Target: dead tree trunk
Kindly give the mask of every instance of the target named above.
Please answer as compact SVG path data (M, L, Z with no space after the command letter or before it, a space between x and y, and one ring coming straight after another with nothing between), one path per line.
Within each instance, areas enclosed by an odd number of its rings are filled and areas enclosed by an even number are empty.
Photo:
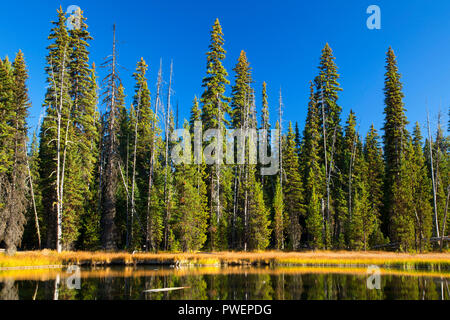
M443 244L444 240L445 232L447 217L449 203L450 197L450 184L447 188L447 196L445 208L443 221L442 230L442 235L440 243L440 249L442 252L443 248Z
M160 59L160 66L158 74L157 87L157 91L155 105L155 111L153 120L152 125L153 133L152 146L150 158L150 166L148 180L147 210L146 219L146 250L148 250L149 246L155 251L156 247L153 241L153 236L149 235L153 232L153 222L150 222L150 213L151 193L153 185L154 162L156 150L156 124L158 112L158 108L160 103L160 91L162 83L162 62Z
M38 246L40 250L41 248L41 238L39 222L36 205L35 199L35 195L34 191L33 182L32 176L30 168L28 156L25 149L26 158L26 162L29 179L30 185L30 191L32 202L33 209L34 213L35 224L38 242ZM25 141L24 146L26 146L26 142Z
M113 42L112 55L103 65L109 69L109 73L103 81L106 87L104 103L106 104L109 112L107 120L107 125L105 135L105 145L101 147L104 148L104 165L102 181L102 215L101 222L102 228L101 241L104 250L116 250L116 235L115 237L116 228L115 224L116 206L117 171L118 167L117 144L117 139L116 135L118 130L116 121L117 115L116 105L118 86L121 84L117 72L116 40L115 33L115 24L113 27Z
M166 109L165 133L165 169L164 192L165 210L164 225L164 249L167 250L169 249L169 226L170 214L169 210L168 187L168 177L169 163L168 159L169 143L169 127L170 107L171 91L173 68L173 62L171 62L170 74L169 83L167 103Z

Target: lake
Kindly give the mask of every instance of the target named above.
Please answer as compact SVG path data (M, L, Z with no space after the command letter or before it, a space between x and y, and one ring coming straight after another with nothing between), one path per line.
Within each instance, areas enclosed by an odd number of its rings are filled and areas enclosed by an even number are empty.
M11 271L0 271L0 300L178 300L320 300L388 300L407 299L420 300L424 299L441 300L449 300L450 294L449 284L450 280L450 270L432 271L427 267L411 270L404 268L383 268L368 275L366 267L316 267L312 266L298 267L190 267L175 268L152 266L144 267L117 267L57 269L42 269ZM158 291L169 287L171 291Z

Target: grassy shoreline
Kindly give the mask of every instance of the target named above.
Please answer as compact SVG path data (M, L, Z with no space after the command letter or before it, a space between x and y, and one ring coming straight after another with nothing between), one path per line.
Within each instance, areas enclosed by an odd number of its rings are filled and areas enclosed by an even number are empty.
M0 270L40 267L65 266L75 264L83 266L99 266L120 265L124 266L143 265L208 266L304 266L308 265L321 266L364 266L369 265L392 266L399 265L414 268L422 265L441 266L450 269L450 253L437 253L415 254L384 252L374 252L323 251L309 252L279 252L275 251L261 252L226 252L204 253L137 253L133 254L125 252L66 252L58 253L54 251L45 250L41 251L18 252L15 256L10 256L0 253Z

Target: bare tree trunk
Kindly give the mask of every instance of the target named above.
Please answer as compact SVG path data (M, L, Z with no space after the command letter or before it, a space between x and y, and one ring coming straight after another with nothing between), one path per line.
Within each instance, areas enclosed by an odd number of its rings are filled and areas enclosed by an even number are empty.
M140 110L141 92L141 88L139 88L139 94L138 104L136 108L134 135L134 147L133 160L132 179L132 183L131 206L131 210L130 233L130 238L129 245L133 246L133 234L134 220L134 216L136 212L135 199L136 176L137 149L138 139L138 127Z
M53 300L59 300L59 295L60 279L60 275L59 272L56 276L55 282L54 285Z
M158 109L160 102L160 91L162 83L162 62L160 59L160 66L158 74L157 88L157 92L155 104L155 112L153 121L152 125L153 131L153 137L151 153L150 160L150 167L148 181L147 209L146 222L146 250L148 250L149 245L155 251L155 245L153 242L153 238L149 235L152 231L153 224L150 221L150 214L151 192L153 184L154 161L156 150L156 121L158 113Z
M117 113L116 106L116 101L117 87L120 83L116 68L117 66L115 25L113 25L113 45L111 58L103 64L111 70L103 81L106 83L106 97L104 101L109 109L107 133L106 138L104 155L105 159L104 164L104 178L102 181L102 214L101 223L102 227L101 240L103 249L108 250L116 250L116 228L115 224L116 208L116 196L118 159L117 155L116 122Z
M348 203L350 222L352 218L352 184L353 166L356 155L356 140L357 135L355 133L355 135L352 146L350 163L349 174L349 191L348 189L349 195L349 205Z
M442 235L440 243L440 249L442 252L443 248L443 244L444 240L445 232L447 217L449 203L450 193L450 184L447 188L447 196L445 209L444 214L442 230Z
M221 170L221 166L220 161L222 153L222 145L218 143L217 157L216 170L216 182L217 180L216 189L216 211L217 225L219 229L220 227L220 221L221 217L220 206L220 190ZM219 97L217 93L218 109L218 120L217 118L218 124L219 134L222 135L221 126L221 102L219 99Z
M167 185L169 165L168 157L169 141L169 127L170 107L171 91L173 68L173 62L171 62L170 74L169 83L167 103L166 109L165 134L165 170L164 193L165 208L164 227L164 249L168 251L169 223L170 216L169 209L169 203Z
M130 229L129 204L129 200L128 195L127 193L126 202L126 248L129 248L130 244ZM125 166L126 182L128 185L129 179L128 175L129 167L129 133L127 136L127 145L126 162Z
M63 193L63 182L64 168L63 170L65 161L61 164L61 131L63 107L63 91L64 81L65 67L66 47L64 48L63 58L60 79L60 88L59 105L57 108L57 179L56 183L57 193L57 221L56 225L57 229L56 236L56 249L59 254L62 250L62 233ZM70 118L70 111L68 114L68 123ZM67 141L67 128L66 130L66 138L65 145ZM56 82L55 87L56 89Z
M281 191L283 191L283 168L282 141L282 114L283 116L282 109L283 104L282 99L282 94L281 89L280 87L279 96L279 142L279 152L280 172L280 181Z
M135 195L136 175L136 171L137 145L138 139L137 135L138 121L138 112L139 114L138 108L136 114L135 126L134 135L135 133L134 142L133 161L132 176L132 180L131 201L131 206L130 227L130 236L129 245L132 246L133 238L134 215L135 211Z
M38 245L39 249L41 249L41 238L39 222L36 205L35 199L35 195L34 191L33 182L32 176L29 163L28 155L26 151L26 143L25 141L24 145L26 157L26 162L27 168L30 184L30 190L33 208L35 221L36 233L37 231Z
M235 249L236 247L236 228L237 216L236 218L237 211L238 191L238 167L235 167L234 189L233 209L232 228L232 248Z
M283 113L282 109L283 105L282 98L282 93L281 88L280 86L279 97L279 108L278 112L279 114L279 127L278 140L280 171L280 184L281 194L283 194L283 156L282 135L282 119ZM284 235L284 231L283 231L281 236L282 240L281 249L284 250L285 246ZM284 226L282 226L282 230L284 230Z

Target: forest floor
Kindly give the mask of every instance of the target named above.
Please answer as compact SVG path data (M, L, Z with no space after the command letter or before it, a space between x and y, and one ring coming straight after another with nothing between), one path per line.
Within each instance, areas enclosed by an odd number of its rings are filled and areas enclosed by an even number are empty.
M74 264L85 266L99 266L120 265L124 266L143 265L202 266L336 266L365 266L369 265L418 267L422 265L445 266L445 269L450 268L450 252L439 253L435 252L420 254L373 251L358 251L354 252L346 251L323 251L289 252L274 251L258 252L234 252L192 253L148 253L140 252L136 253L120 252L65 252L59 253L55 251L44 250L38 251L17 252L13 257L0 252L0 270L65 267Z

